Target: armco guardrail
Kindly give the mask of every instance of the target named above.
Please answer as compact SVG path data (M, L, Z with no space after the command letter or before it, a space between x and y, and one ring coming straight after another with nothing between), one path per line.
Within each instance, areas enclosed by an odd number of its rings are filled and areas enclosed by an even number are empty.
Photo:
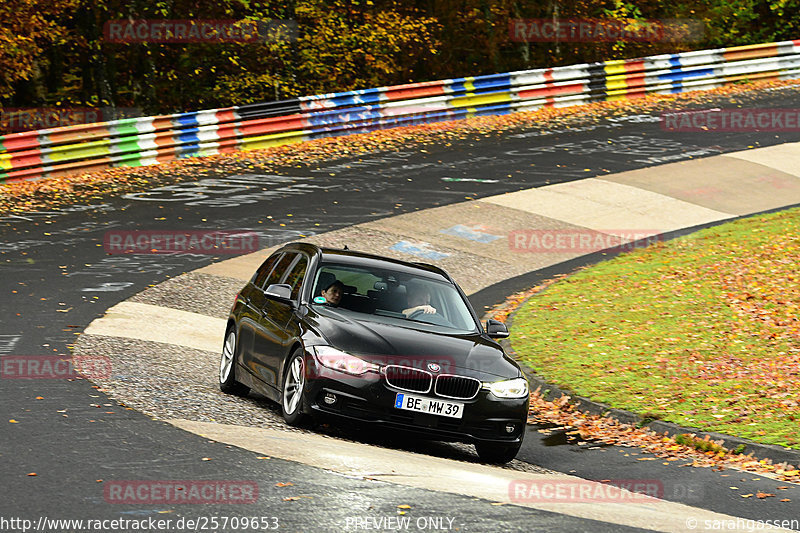
M179 158L255 149L324 137L483 115L497 115L549 106L565 107L600 100L611 100L640 97L648 93L674 93L715 88L743 80L800 78L800 40L653 56L637 59L612 61L429 82L303 97L290 100L162 116L117 120L109 122L17 133L0 137L0 180L15 181L122 166L148 165Z

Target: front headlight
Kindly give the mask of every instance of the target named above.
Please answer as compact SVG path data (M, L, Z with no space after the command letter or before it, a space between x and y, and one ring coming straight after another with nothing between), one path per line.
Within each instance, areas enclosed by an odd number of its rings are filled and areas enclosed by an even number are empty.
M327 368L353 375L362 375L368 372L379 372L379 366L352 355L329 346L313 346L314 352L317 359L320 363Z
M522 398L528 396L528 386L527 381L523 378L518 378L514 379L490 383L484 383L483 388L488 390L496 397L505 399Z

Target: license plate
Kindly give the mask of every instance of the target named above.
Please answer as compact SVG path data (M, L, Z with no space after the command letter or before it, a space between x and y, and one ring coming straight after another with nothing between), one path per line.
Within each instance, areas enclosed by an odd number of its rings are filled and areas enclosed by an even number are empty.
M399 409L417 412L432 414L454 418L462 419L464 404L461 403L450 402L429 398L410 395L403 393L398 393L396 396L395 407Z

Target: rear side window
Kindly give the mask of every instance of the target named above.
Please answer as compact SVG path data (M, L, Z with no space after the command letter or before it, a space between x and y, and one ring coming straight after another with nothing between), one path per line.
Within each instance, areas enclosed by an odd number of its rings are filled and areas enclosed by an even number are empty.
M265 289L270 285L280 283L281 278L283 277L287 270L295 259L297 255L296 253L285 253L277 263L275 267L269 275L266 282L262 288Z
M291 298L296 300L299 296L300 291L307 268L308 262L307 258L303 255L299 255L298 259L282 282L291 286L292 288Z
M263 290L265 287L265 282L267 278L272 271L279 258L281 257L281 254L274 254L267 259L256 272L252 283L257 287Z

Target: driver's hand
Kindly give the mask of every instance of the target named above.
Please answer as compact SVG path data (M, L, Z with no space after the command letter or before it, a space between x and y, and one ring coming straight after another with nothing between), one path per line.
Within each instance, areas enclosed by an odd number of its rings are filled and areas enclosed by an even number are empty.
M419 309L423 311L426 314L432 314L436 313L436 309L430 305L421 305L423 306L419 306Z

